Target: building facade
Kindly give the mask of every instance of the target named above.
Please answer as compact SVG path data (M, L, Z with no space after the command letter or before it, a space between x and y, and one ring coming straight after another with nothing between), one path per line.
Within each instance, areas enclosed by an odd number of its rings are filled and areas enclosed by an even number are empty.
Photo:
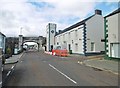
M120 22L117 20L120 20L120 16L119 18L120 14L120 8L118 8L118 9L108 15L104 18L105 22L104 20L105 24L105 46L106 58L120 58L120 29L119 31L120 26L118 22Z
M2 48L3 52L4 54L5 52L5 40L6 36L0 32L0 48Z
M75 24L65 29L58 32L55 36L55 47L59 47L60 45L61 49L67 49L68 51L72 51L72 53L87 55L85 54L100 53L103 51L104 51L104 43L100 41L102 40L100 39L104 39L104 19L102 15L102 11L100 10L95 10L95 14Z
M54 48L55 44L55 37L54 39L56 32L56 24L52 23L49 23L46 27L46 44L47 48L46 46L48 52L49 51L50 51Z

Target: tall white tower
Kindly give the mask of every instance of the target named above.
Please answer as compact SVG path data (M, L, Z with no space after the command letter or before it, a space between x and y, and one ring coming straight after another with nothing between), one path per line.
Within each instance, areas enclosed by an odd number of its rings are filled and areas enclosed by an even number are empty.
M22 50L22 46L23 40L23 35L19 35L19 50Z
M56 24L53 23L49 23L46 27L46 41L47 39L46 44L47 42L46 47L47 45L47 51L51 51L54 47L55 41L56 27Z

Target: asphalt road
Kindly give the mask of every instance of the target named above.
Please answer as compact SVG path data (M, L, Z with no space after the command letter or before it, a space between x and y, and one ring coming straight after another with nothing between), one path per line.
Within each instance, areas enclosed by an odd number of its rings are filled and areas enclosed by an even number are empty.
M63 58L55 56L48 55L44 53L40 52L35 52L32 51L25 53L20 60L16 65L16 66L13 72L8 78L5 83L4 86L117 86L118 84L118 75L113 74L108 72L95 69L77 63L78 59L69 57L67 58L68 57ZM81 59L80 57L79 59Z

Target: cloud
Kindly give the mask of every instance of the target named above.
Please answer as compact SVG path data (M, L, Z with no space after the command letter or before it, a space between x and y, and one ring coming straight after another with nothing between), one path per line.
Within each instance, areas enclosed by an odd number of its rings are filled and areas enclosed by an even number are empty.
M67 27L72 24L77 22L84 18L89 14L94 11L95 6L97 5L95 0L90 0L86 2L84 1L86 0L8 0L1 0L0 7L0 27L3 33L7 36L18 36L20 33L20 29L22 26L22 34L25 36L46 36L46 26L49 22L56 23L57 25L57 30L66 28Z
M29 5L25 0L22 2L2 2L2 4L0 4L1 11L0 12L1 16L0 14L0 19L3 19L1 20L0 21L0 26L2 30L2 33L3 31L6 35L11 36L11 35L14 36L18 36L18 35L20 32L20 28L23 27L23 34L26 35L30 35L28 34L35 35L41 35L37 33L39 32L37 31L42 30L40 28L41 25L40 25L43 21L43 23L45 22L44 18L43 20L41 16L30 3ZM38 29L39 26L39 30Z

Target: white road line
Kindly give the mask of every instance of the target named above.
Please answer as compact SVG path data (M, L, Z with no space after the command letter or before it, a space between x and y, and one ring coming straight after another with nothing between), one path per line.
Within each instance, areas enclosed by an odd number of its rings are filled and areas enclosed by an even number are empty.
M2 80L0 83L1 86L2 82Z
M13 69L15 67L13 66L10 68Z
M11 72L10 70L7 74L8 77Z
M60 71L56 68L50 64L48 65L51 67L61 74L74 83L77 84L77 82L72 79L68 76Z

